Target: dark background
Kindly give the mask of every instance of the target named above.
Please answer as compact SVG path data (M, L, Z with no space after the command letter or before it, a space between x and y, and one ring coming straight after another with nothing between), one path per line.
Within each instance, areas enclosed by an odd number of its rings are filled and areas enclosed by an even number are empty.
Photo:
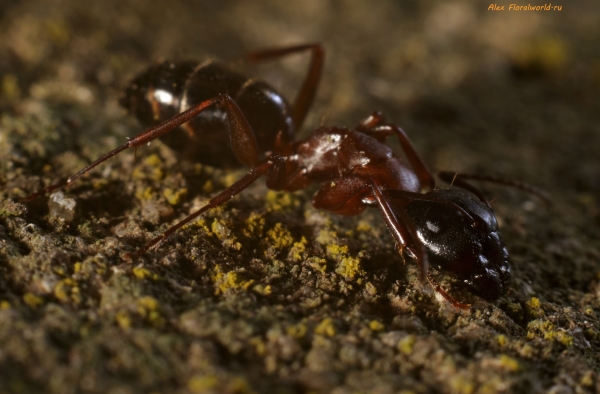
M488 4L476 1L316 1L205 1L0 1L0 390L7 392L209 392L401 392L590 392L599 391L600 236L600 100L600 8L592 2L563 2L561 11L507 11L488 11ZM269 192L261 183L132 264L121 257L194 209L211 195L243 174L184 162L159 141L133 154L123 153L68 190L67 198L75 200L75 211L58 212L48 208L48 196L24 205L18 199L66 176L142 130L117 104L120 93L132 77L155 61L215 58L233 62L248 50L305 42L321 42L327 50L323 82L303 133L323 124L351 127L376 109L404 128L431 168L497 175L538 185L550 193L555 204L548 208L532 196L510 189L481 185L491 199L512 259L513 279L510 291L495 303L484 302L447 278L441 284L460 300L474 304L466 313L437 300L429 286L420 283L412 260L405 267L376 211L353 218L340 218L309 206L313 189L288 195ZM292 98L307 67L305 56L242 69L265 79Z

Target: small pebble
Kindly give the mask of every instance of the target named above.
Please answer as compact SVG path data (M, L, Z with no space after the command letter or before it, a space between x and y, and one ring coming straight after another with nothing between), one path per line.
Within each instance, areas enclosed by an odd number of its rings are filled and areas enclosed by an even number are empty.
M56 217L62 219L67 222L72 221L75 215L76 201L72 198L65 198L63 191L57 191L50 195L48 206L49 205L50 216Z

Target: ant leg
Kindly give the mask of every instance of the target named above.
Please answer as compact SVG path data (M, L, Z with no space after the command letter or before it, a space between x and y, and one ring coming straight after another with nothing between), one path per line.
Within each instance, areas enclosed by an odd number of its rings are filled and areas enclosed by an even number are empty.
M455 185L472 193L473 194L488 207L491 209L491 205L485 197L480 190L464 180L458 173L446 172L440 172L438 175L441 180L451 185Z
M358 126L356 126L356 130L369 134L376 138L381 142L384 142L388 135L383 135L383 139L377 138L377 135L373 135L368 132L377 126L382 124L385 120L383 112L379 111L373 111L371 115L365 119L360 122Z
M548 193L541 189L532 185L523 182L484 175L464 174L460 174L447 171L443 171L438 174L441 180L447 183L456 185L472 192L482 200L482 194L474 187L463 180L468 179L495 183L519 189L534 195L543 200L545 204L552 205L552 202ZM474 188L477 192L473 191Z
M358 130L382 142L384 142L388 136L393 135L397 136L404 154L413 168L421 184L431 190L435 189L436 185L434 176L415 149L407 135L399 126L392 124L379 124L383 119L383 115L378 112L374 112L371 116L363 121L360 126L364 125L365 127L359 127ZM375 125L372 127L366 127L371 124Z
M158 236L154 238L134 253L126 253L124 257L130 259L139 257L152 247L158 247L159 244L180 228L210 209L220 206L244 190L254 182L261 176L266 174L267 178L267 186L276 188L282 185L285 177L285 161L283 157L274 155L254 167L244 176L232 185L221 192L214 197L204 206L195 212L171 227Z
M470 215L457 205L451 202L418 193L407 192L399 190L386 190L385 193L391 197L409 200L421 200L442 203L453 206L472 220L475 221ZM423 268L423 263L421 262L421 279L426 278L434 290L455 307L463 309L468 309L471 304L463 304L456 300L443 290L437 283L431 274L428 269L428 263L425 259L427 265ZM396 211L401 217L403 221L410 232L412 226L412 235L414 240L413 243L417 247L419 255L418 260L422 262L422 256L428 257L423 249L423 245L418 239L414 225L402 208ZM380 200L387 204L382 195L381 191L375 183L373 186L375 196L382 210L387 225L388 221L381 205ZM389 223L387 228L390 228Z
M358 214L365 210L368 205L362 200L370 194L370 187L363 177L352 175L346 176L334 179L330 182L324 182L313 197L312 203L315 208L327 210L343 216L353 216Z
M428 271L427 275L427 279L430 284L434 290L436 292L439 294L452 305L457 308L464 309L469 309L472 304L467 304L461 303L456 300L443 290L435 280L432 275Z
M319 44L305 44L293 46L255 51L246 54L245 59L248 62L254 62L275 59L300 52L311 51L311 59L308 72L295 99L292 110L292 119L296 130L299 130L302 126L309 109L314 100L315 94L318 87L323 68L325 51L323 47Z
M421 280L424 280L428 274L429 266L428 258L424 248L423 243L419 240L417 232L413 222L403 208L393 210L388 201L384 196L380 187L373 181L371 181L371 188L378 207L389 230L397 243L402 248L407 246L406 240L411 239L410 245L416 250L413 253L419 262L420 274ZM396 215L397 213L400 218L401 224Z
M124 144L102 156L78 172L65 180L45 188L23 199L26 202L64 186L70 186L73 182L92 169L124 150L131 148L137 148L173 130L194 117L209 107L216 104L221 105L227 114L230 130L232 148L237 159L244 165L251 166L258 164L258 146L253 132L245 117L235 102L230 96L225 94L204 101L186 111L174 116L159 124L141 133Z
M359 176L350 175L325 183L313 197L313 204L316 208L328 210L338 214L349 216L357 215L369 205L376 203L383 217L386 224L396 243L401 254L403 249L407 248L416 258L419 262L421 279L424 280L428 271L428 259L423 246L418 237L416 228L406 213L403 208L393 209L379 186L372 180L367 180ZM398 220L396 213L400 216L402 223ZM370 201L365 201L367 197Z

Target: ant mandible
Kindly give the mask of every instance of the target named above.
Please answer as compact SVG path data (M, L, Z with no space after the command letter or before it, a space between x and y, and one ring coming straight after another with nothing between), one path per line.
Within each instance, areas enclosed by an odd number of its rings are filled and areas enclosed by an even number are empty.
M142 146L159 137L170 147L184 150L185 155L210 165L231 165L238 162L251 168L247 174L214 197L204 206L147 243L134 253L126 253L127 258L139 257L152 247L156 248L173 233L205 212L226 202L264 175L268 189L292 192L316 183L322 184L312 200L314 207L347 216L357 215L370 205L378 208L401 254L405 250L418 261L421 280L427 279L435 290L454 306L465 309L470 306L455 300L438 286L428 269L430 265L465 283L471 291L487 300L495 300L507 291L511 277L507 251L501 238L495 216L485 197L465 180L472 179L499 182L540 194L538 190L521 183L488 177L441 172L439 178L462 189L436 189L435 178L400 127L385 121L381 113L375 112L353 129L338 127L318 127L305 140L294 141L295 131L300 129L314 98L322 71L325 51L320 44L308 44L251 52L244 57L247 62L265 61L303 52L311 54L309 69L292 106L266 82L248 78L217 62L165 62L151 67L136 78L126 90L121 103L144 124L155 125L106 154L66 180L43 189L25 198L30 200L64 186L68 186L88 171L124 150ZM383 143L390 136L397 136L409 165ZM181 125L183 133L168 133Z

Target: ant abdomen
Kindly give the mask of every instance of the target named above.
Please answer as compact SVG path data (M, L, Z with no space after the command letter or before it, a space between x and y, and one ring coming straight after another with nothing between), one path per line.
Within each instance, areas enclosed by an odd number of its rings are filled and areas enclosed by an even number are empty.
M281 133L281 140L292 141L295 133L289 104L281 95L265 82L249 78L230 69L222 64L212 61L202 63L190 62L165 62L152 66L135 78L126 90L120 101L121 105L127 109L145 126L155 125L220 94L227 94L232 97L240 108L254 132L261 153L273 151L277 135ZM229 139L227 115L220 107L215 106L204 111L188 122L182 125L180 132L170 133L160 139L171 148L182 153L186 158L206 164L224 167L240 166L240 164L233 154Z

